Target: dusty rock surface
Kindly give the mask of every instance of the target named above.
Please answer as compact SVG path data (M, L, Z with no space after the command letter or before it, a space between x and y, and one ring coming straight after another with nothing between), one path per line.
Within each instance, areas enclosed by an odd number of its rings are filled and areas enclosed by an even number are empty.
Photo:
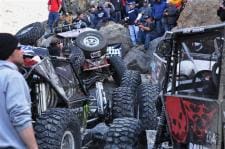
M122 43L122 45L124 50L124 54L128 52L129 51L131 47L131 43L129 33L127 28L120 24L118 24L113 22L109 22L107 25L100 28L100 32L108 39L108 44L121 43Z
M219 0L189 0L185 6L184 10L181 13L179 18L177 22L177 28L193 27L198 26L212 25L213 24L221 23L221 22L217 16L217 12L216 14L217 9L219 6Z
M125 56L124 59L125 64L127 65L128 69L140 71L142 73L147 73L149 70L149 66L150 58L149 56L144 49L144 47L142 46L137 46L139 47L134 47L130 50L129 51Z

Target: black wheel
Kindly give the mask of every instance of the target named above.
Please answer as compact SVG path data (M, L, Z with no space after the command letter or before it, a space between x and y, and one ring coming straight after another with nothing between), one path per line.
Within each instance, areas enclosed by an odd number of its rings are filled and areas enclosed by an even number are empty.
M209 86L212 80L212 71L208 70L202 70L198 72L197 72L193 78L192 82L193 82L195 92L198 93L203 93L207 90L209 89L206 89L210 87Z
M81 66L84 64L85 58L83 51L77 47L70 47L71 55L70 53L70 58L72 62L74 67L76 70L80 70Z
M37 40L44 34L45 30L43 24L39 22L35 22L35 23L30 24L19 30L16 34L16 36L19 40L21 44L26 45L35 45Z
M138 71L130 70L126 70L123 75L121 83L121 87L130 87L133 92L135 92L135 91L137 88L141 83L141 79L140 72Z
M139 120L134 118L130 118L124 117L125 118L120 118L114 119L112 124L109 129L109 130L106 135L106 143L104 149L138 149L138 140L139 136L141 133L141 124Z
M139 117L142 123L144 129L149 130L156 130L157 124L157 114L156 105L156 101L159 95L159 86L148 83L144 84L141 84L138 88L138 93L139 113Z
M51 109L43 113L37 120L35 124L35 129L37 141L40 149L80 149L81 143L80 125L79 121L71 110L67 109L61 109L57 108L59 109Z
M112 98L112 116L113 118L128 117L134 117L134 96L130 88L126 87L118 87L113 91Z
M124 72L128 69L127 68L125 64L126 63L124 63L122 58L118 56L113 56L111 57L110 58L110 65L112 66L110 66L113 73L112 76L117 85L120 85Z
M91 54L92 52L101 51L101 55L102 55L106 53L106 44L107 46L106 38L104 38L102 34L96 31L86 31L88 32L84 32L79 35L76 39L76 45L84 51L84 54L86 58L91 58Z

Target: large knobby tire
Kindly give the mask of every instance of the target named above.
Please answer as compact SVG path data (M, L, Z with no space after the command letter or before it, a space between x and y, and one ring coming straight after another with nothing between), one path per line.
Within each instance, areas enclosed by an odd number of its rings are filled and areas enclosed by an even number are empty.
M122 88L123 87L130 87L133 92L135 92L137 88L141 83L141 76L139 71L130 70L126 70L123 75L121 83Z
M122 78L124 73L127 69L127 68L122 58L118 56L113 56L109 58L110 62L111 67L110 65L110 67L113 73L112 76L117 85L120 85L121 83Z
M90 54L93 52L100 51L101 51L101 55L105 54L106 53L106 49L107 43L105 36L104 38L103 36L100 32L96 31L86 31L88 32L84 32L79 35L76 39L76 45L84 51L84 54L86 58L91 58Z
M141 133L141 124L139 120L134 118L130 118L124 117L125 118L120 118L114 119L112 124L109 129L109 130L106 135L106 143L104 149L138 149L138 140L139 136Z
M85 58L83 51L79 48L77 47L70 47L71 55L70 53L70 58L75 69L79 72L82 65L84 64Z
M35 129L37 141L38 144L40 149L79 149L81 145L81 141L80 126L79 120L76 118L75 113L68 109L62 109L59 108L55 109L51 109L43 113L37 120L35 124Z
M130 88L126 87L119 87L115 89L114 90L112 96L112 118L128 117L134 117L134 95Z
M156 101L159 95L159 86L148 83L144 83L146 84L141 84L138 88L139 112L139 117L143 125L143 128L147 130L149 129L154 130L156 130L157 124L158 123L157 120L156 102Z
M16 36L19 40L21 44L26 45L36 45L37 40L43 35L45 31L44 26L43 24L39 22L35 22L35 23L30 24L26 26L19 30L16 34Z

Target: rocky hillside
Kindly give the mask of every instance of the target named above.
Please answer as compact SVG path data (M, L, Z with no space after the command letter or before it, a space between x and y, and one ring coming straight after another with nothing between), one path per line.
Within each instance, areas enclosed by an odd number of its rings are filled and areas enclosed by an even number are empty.
M212 25L213 24L221 23L221 22L217 16L217 9L219 6L219 0L189 0L186 5L179 18L177 24L178 22L177 28L191 27L198 26Z

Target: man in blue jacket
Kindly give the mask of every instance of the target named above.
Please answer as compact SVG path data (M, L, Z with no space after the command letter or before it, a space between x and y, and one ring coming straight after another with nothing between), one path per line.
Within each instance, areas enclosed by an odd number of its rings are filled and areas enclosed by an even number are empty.
M31 100L28 86L24 78L20 72L19 74L17 65L23 65L23 52L19 46L18 41L16 37L10 34L6 33L0 33L0 114L1 112L0 121L0 149L37 149L38 147L36 142L32 125L31 110Z
M152 9L152 16L154 19L156 23L156 28L158 35L158 36L162 36L164 34L164 30L162 22L162 18L164 13L164 11L167 7L167 5L165 1L161 0L155 0L155 2L153 2Z

